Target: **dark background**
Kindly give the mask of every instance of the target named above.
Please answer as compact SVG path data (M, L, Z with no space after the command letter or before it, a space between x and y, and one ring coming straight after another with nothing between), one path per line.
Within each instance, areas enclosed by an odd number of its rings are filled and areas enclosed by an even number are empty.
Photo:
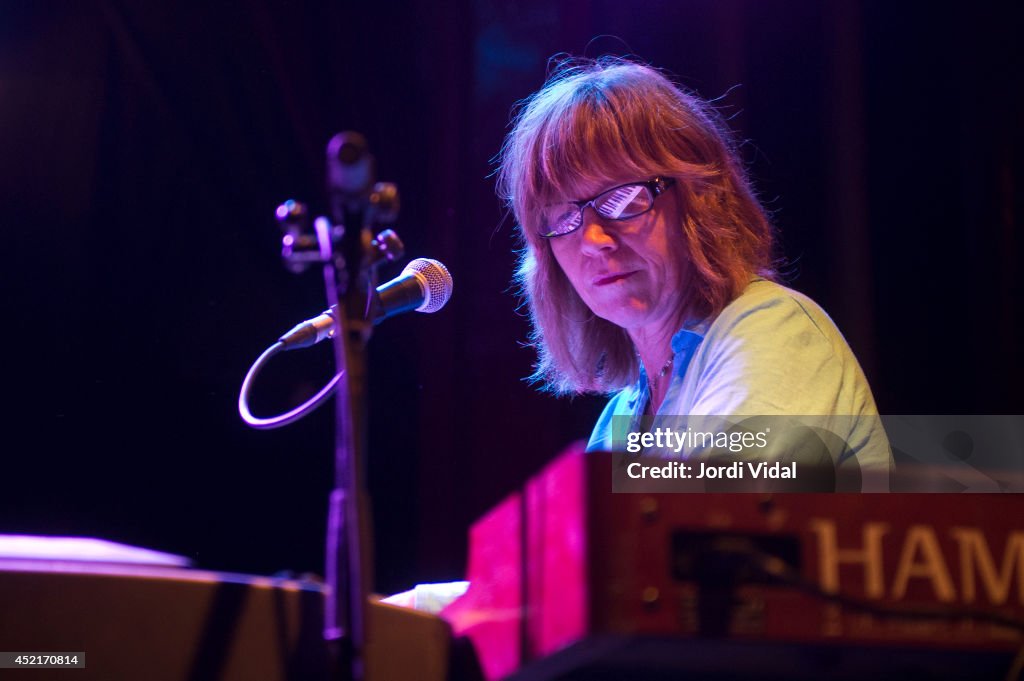
M325 307L319 274L290 275L281 267L273 209L289 196L323 209L323 147L334 132L353 128L369 137L382 179L398 182L404 202L398 228L410 255L435 257L448 265L457 283L451 304L435 316L407 315L379 327L372 344L370 481L376 515L377 587L388 592L422 581L461 577L467 525L572 440L586 437L603 399L557 400L524 384L533 355L521 345L529 329L512 291L514 228L494 197L491 159L500 148L512 105L542 85L551 54L634 54L665 69L720 107L735 130L756 185L781 231L790 285L813 296L831 313L864 365L883 413L1021 413L1021 138L1020 17L1014 3L899 3L760 0L380 2L4 2L0 8L0 225L6 244L3 289L5 411L0 532L97 536L186 555L207 568L259 573L321 570L326 499L331 479L331 408L283 431L252 432L235 413L238 388L249 365L281 332ZM319 349L279 358L261 379L256 404L263 414L298 403L330 375L330 352Z

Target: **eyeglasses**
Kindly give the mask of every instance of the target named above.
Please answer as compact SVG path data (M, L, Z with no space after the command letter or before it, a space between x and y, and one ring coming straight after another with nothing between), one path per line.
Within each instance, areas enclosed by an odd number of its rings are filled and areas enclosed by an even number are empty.
M653 209L655 199L676 182L673 178L655 178L649 181L629 183L611 188L590 199L560 203L544 207L545 225L540 231L540 236L547 238L567 235L579 229L583 223L583 213L585 208L591 206L600 217L612 220L624 220L636 217Z

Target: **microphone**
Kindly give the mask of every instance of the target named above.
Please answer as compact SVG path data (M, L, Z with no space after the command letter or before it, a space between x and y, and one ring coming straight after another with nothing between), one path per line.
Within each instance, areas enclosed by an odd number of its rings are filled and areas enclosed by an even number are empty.
M419 258L408 263L400 275L392 280L377 287L372 295L371 313L375 324L393 316L413 310L430 314L441 309L450 299L453 289L453 279L446 267L435 259ZM277 340L284 344L286 350L308 347L334 335L336 328L334 307L316 317L305 321L296 326Z

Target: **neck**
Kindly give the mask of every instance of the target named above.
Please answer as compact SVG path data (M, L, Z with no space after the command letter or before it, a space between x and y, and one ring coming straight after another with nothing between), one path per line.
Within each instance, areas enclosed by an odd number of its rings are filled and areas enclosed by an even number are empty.
M647 374L651 395L651 412L656 414L664 398L672 375L659 376L660 372L672 356L671 340L681 325L681 321L673 319L672 321L655 327L647 327L630 330L628 332L639 355Z

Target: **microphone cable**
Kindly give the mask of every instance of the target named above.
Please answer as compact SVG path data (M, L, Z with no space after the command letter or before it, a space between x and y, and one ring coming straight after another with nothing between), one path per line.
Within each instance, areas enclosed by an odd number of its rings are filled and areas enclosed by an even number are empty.
M284 350L285 342L277 341L259 356L247 373L242 384L238 401L239 414L245 423L256 429L266 430L278 428L291 424L317 408L330 397L339 382L345 375L344 369L339 372L318 392L306 402L287 412L271 417L263 418L253 415L249 406L249 401L252 387L256 377L271 358Z

